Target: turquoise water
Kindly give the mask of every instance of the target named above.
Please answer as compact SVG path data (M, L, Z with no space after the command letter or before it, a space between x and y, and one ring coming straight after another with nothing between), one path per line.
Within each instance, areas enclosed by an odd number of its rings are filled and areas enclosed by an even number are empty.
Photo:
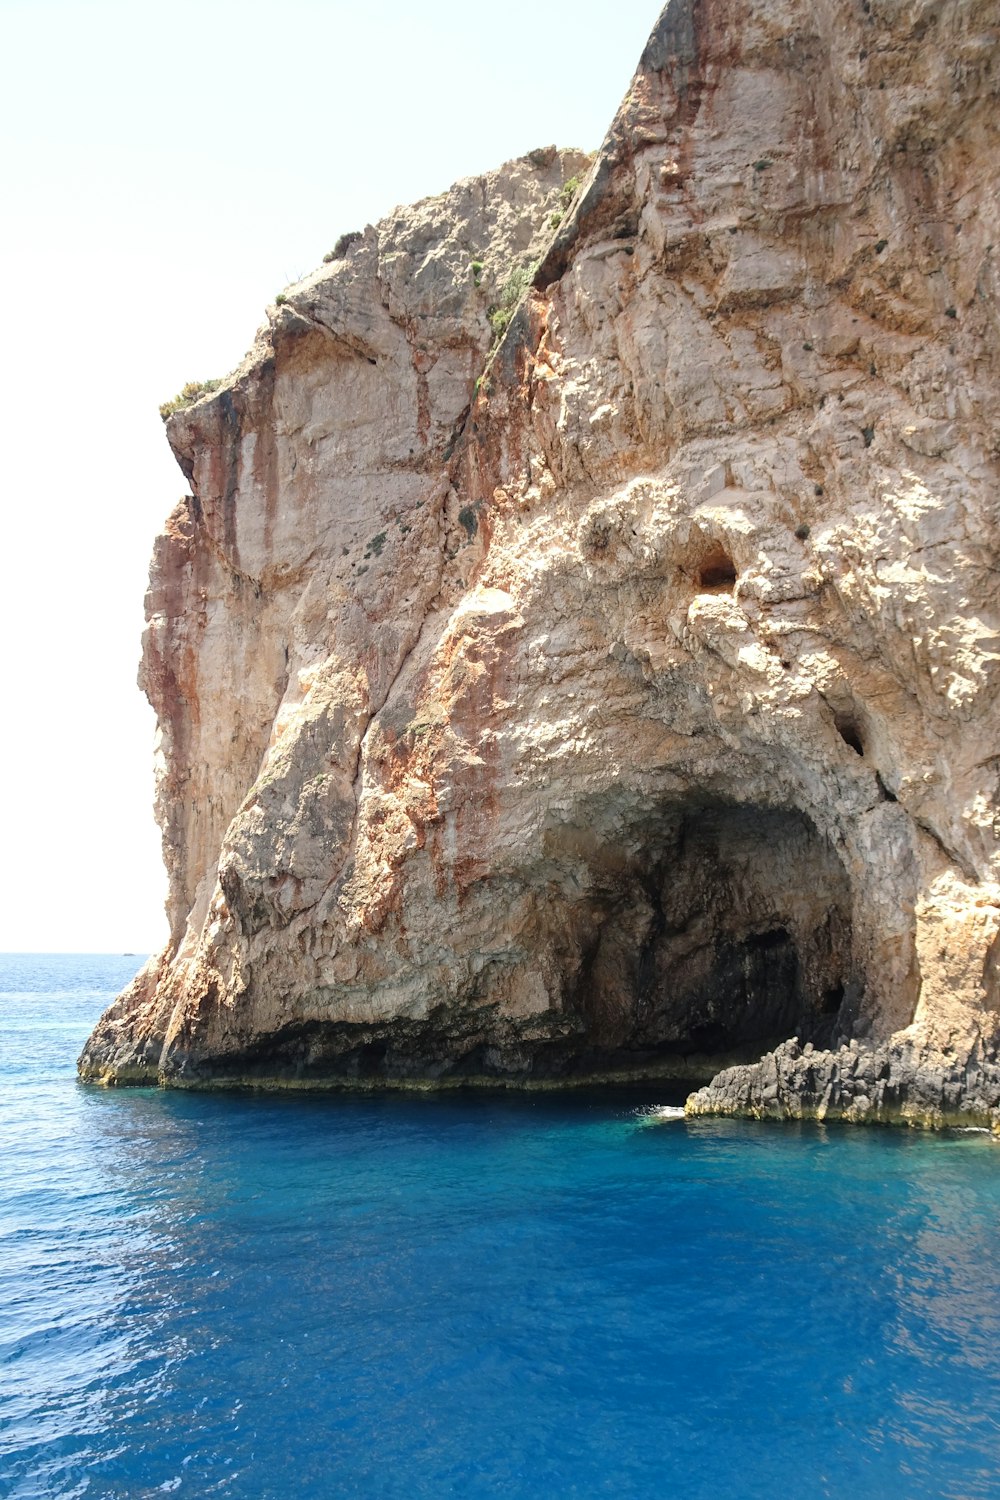
M87 1090L74 1083L73 1062L98 1011L135 968L135 958L0 958L0 1494L12 1497L331 1497L550 1496L685 1497L994 1497L1000 1494L1000 1148L984 1137L698 1121L650 1124L641 1112L650 1096L226 1097Z

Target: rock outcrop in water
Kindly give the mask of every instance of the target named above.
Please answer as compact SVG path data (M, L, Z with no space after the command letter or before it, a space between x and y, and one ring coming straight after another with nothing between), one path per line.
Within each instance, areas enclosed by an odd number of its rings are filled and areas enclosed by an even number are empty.
M1000 613L997 599L1000 378L1000 38L993 0L670 0L597 159L548 149L370 227L285 297L235 376L167 424L192 493L170 517L153 559L141 680L159 716L158 807L170 880L171 943L102 1019L80 1062L85 1078L187 1085L553 1081L611 1074L720 1077L691 1100L691 1110L987 1122L1000 1104L998 946L1000 927Z

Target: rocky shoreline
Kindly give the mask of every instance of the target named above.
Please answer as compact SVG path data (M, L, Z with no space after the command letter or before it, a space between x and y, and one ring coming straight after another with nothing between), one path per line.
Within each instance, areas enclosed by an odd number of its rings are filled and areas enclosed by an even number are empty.
M979 1045L963 1057L930 1052L916 1040L896 1039L873 1048L853 1040L834 1051L819 1051L792 1038L753 1064L727 1068L687 1099L685 1111L688 1116L735 1116L777 1120L808 1119L870 1124L895 1124L926 1128L969 1126L989 1128L1000 1135L1000 1068L995 1049L988 1054Z
M681 1054L633 1060L573 1060L563 1053L539 1067L539 1059L504 1057L501 1048L475 1065L442 1060L436 1064L398 1029L390 1034L396 1060L385 1058L389 1043L366 1036L351 1052L344 1048L335 1065L307 1046L294 1047L269 1045L257 1059L230 1060L218 1067L202 1062L189 1070L176 1058L169 1074L160 1073L155 1056L126 1068L109 1067L103 1058L82 1056L79 1070L84 1081L112 1087L161 1085L195 1091L363 1093L393 1091L421 1093L450 1092L464 1089L543 1093L582 1089L673 1085L690 1087L704 1080L684 1101L685 1117L738 1117L763 1120L809 1120L931 1129L982 1128L1000 1136L1000 1059L978 1043L965 1053L934 1052L918 1039L895 1038L874 1048L854 1039L834 1049L820 1049L791 1037L758 1059ZM360 1060L375 1048L381 1053L377 1064Z

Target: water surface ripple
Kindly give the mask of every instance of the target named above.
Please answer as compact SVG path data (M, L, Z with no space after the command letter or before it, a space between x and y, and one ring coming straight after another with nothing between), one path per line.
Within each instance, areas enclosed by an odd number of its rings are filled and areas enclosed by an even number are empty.
M0 1492L14 1500L74 1496L119 1500L156 1496L301 1497L712 1497L996 1497L1000 1492L1000 1148L983 1136L649 1119L641 1110L659 1095L289 1097L207 1096L85 1089L74 1081L74 1060L99 1011L135 968L135 958L0 957Z

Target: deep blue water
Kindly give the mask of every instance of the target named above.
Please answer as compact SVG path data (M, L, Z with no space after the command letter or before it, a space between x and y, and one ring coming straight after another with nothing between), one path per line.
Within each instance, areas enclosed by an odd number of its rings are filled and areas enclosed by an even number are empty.
M0 1494L11 1497L284 1497L599 1496L735 1500L754 1497L998 1497L1000 1488L1000 1147L986 1137L700 1121L650 1125L639 1110L655 1096L225 1097L85 1089L74 1082L74 1060L99 1010L136 968L135 958L0 957Z

